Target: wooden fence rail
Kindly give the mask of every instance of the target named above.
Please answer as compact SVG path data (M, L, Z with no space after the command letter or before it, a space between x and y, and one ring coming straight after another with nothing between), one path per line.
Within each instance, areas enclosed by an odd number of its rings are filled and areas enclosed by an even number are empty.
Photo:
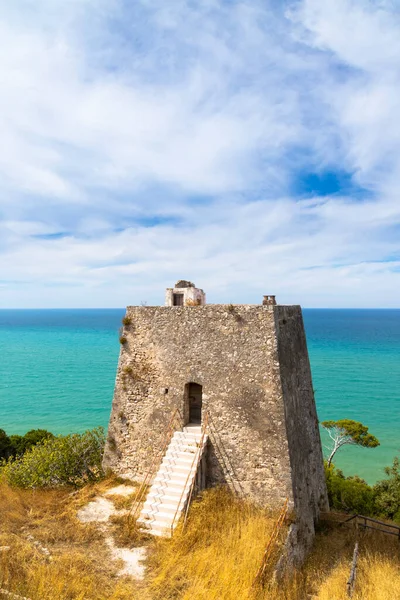
M392 524L359 514L355 514L340 523L341 525L349 523L355 519L356 527L361 527L365 529L371 529L386 534L391 535L395 535L400 540L400 526ZM387 529L383 529L383 527Z

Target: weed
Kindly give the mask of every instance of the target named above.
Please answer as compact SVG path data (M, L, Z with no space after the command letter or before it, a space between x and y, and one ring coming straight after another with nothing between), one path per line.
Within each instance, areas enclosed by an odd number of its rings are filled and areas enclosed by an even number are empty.
M115 542L119 546L135 547L144 545L153 539L151 535L142 530L134 519L130 518L129 515L115 515L110 517L110 521L112 524L112 531Z
M185 301L185 306L200 306L201 304L201 300L199 299L189 299Z
M107 440L109 449L114 453L117 447L116 441L114 437L110 435L108 435Z

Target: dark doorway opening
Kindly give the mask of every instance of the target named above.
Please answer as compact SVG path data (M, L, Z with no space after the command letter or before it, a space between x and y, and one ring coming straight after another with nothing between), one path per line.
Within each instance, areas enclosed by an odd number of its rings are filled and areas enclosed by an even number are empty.
M176 306L183 306L184 302L183 303L184 297L184 295L180 293L175 293L177 294L173 294L173 305Z
M187 384L188 411L188 423L201 424L202 416L202 386L196 383L190 382L192 383Z

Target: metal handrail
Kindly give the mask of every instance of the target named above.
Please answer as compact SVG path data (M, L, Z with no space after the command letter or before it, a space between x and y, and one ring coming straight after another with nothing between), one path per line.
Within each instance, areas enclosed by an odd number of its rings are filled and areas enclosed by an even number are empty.
M199 464L202 457L204 444L204 440L207 430L208 426L209 414L210 413L206 412L204 422L202 429L202 434L199 447L199 454L198 458L199 460ZM184 518L182 530L184 530L186 522L191 501L195 485L196 479L196 474L195 474L192 481L188 498L186 505ZM197 472L198 465L197 464L196 471Z
M218 451L220 459L222 460L223 466L227 477L229 477L234 494L240 496L244 496L244 490L236 474L231 460L225 448L217 427L216 426L211 414L209 414L209 430L210 440L214 446L215 450Z
M151 480L157 468L158 468L159 458L162 458L165 453L166 449L169 444L173 434L175 432L174 423L178 414L183 424L183 418L179 408L175 408L165 430L165 433L163 439L162 450L154 456L153 460L144 478L136 495L128 516L128 520L135 519L139 511L140 506L143 500L143 497L147 486Z
M279 532L285 520L288 510L288 505L289 501L287 497L278 517L271 534L263 556L261 565L259 569L253 582L253 588L257 583L258 581L262 581L263 579L266 568L279 534Z
M199 445L194 455L193 460L180 496L171 526L171 536L173 533L174 526L181 503L186 489L187 484L191 475L192 475L194 466L197 460L201 458L203 449L204 442L204 438L206 434L206 430L208 426L208 412L206 412L203 424L202 425L202 433ZM187 502L186 505L185 518L185 522L194 487L195 481L195 473L191 484ZM196 470L197 472L197 465Z

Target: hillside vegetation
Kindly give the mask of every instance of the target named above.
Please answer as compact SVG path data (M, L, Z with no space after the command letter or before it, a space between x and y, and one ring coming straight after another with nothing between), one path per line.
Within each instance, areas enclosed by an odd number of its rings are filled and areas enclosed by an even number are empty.
M93 524L81 524L76 517L77 510L100 493L116 483L110 479L99 483L87 485L76 492L70 488L43 490L16 489L0 483L0 546L9 546L10 550L0 551L0 587L33 600L159 600L163 599L202 600L259 600L269 598L279 600L344 600L352 553L357 535L360 543L360 559L354 600L393 600L400 597L400 544L396 538L372 533L363 534L355 530L326 526L318 534L314 551L304 568L291 580L278 585L268 582L265 588L252 585L276 516L232 497L226 490L210 490L193 504L185 531L179 528L172 540L150 540L147 575L144 582L138 582L126 577L117 577L119 563L112 560L104 542L102 530Z
M273 577L273 569L281 553L287 529L283 527L267 570L264 586L254 580L278 515L233 496L226 488L208 490L192 505L185 530L179 526L172 540L153 538L142 534L123 511L112 516L108 531L113 533L115 543L131 547L144 543L147 548L147 573L142 582L120 574L122 564L109 553L104 524L82 524L77 517L78 510L116 484L115 478L104 479L101 464L105 433L98 429L80 434L55 437L43 430L32 431L18 438L1 434L3 461L0 465L0 599L8 592L33 600L262 600L341 600L346 598L346 587L355 540L360 543L360 558L354 600L393 600L400 597L400 544L396 538L373 532L365 533L331 524L322 524L312 553L306 565L289 580L276 584ZM357 477L347 478L332 465L325 469L331 507L399 520L400 490L400 467L397 457L386 473L388 478L372 487ZM113 498L116 509L126 509L131 499Z

